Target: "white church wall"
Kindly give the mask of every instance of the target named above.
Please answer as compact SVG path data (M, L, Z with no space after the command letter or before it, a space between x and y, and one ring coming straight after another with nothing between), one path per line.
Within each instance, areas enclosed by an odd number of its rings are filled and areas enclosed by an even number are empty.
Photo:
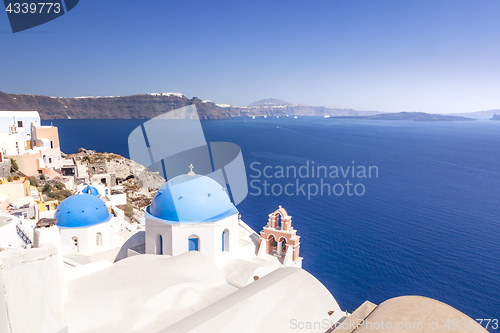
M110 248L111 244L111 237L110 222L105 222L93 226L82 228L60 228L63 251L63 253L83 254L85 255L103 251ZM98 245L98 233L100 233L100 245ZM79 244L75 245L75 237L77 240Z
M216 237L213 223L206 223L200 224L188 224L172 225L172 247L174 256L189 252L189 238L193 236L199 237L198 244L199 252L214 260L214 248L216 241Z
M77 253L86 252L88 248L85 244L86 244L87 240L87 233L85 228L63 228L60 229L62 245L63 252L64 254L69 253Z
M238 213L215 222L187 223L170 224L148 217L146 220L146 253L151 254L164 254L174 256L189 252L189 243L188 239L192 236L198 237L198 241L199 251L213 260L216 260L224 254L222 250L222 241L223 233L226 228L229 233L228 241L225 245L229 253L238 251ZM161 242L163 245L163 251L159 251L158 247ZM162 241L158 241L161 235Z
M173 251L172 247L172 243L169 241L172 237L172 225L150 218L146 218L146 254L159 254L172 255ZM163 248L161 252L158 248L159 244L160 244L159 239L160 235L162 238Z

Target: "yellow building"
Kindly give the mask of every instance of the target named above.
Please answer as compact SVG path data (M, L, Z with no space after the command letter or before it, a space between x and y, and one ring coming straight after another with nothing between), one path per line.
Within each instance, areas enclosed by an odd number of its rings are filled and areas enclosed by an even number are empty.
M31 195L30 191L30 187L29 180L25 177L21 177L20 179L9 181L5 178L0 178L0 210L5 213L9 204L23 198Z
M51 200L47 201L36 201L36 202L38 206L39 212L52 211L56 210L58 205L58 201L56 200Z
M38 207L39 212L52 211L56 210L56 209L58 205L58 200L50 200L44 201L42 195L38 189L38 188L34 186L30 186L31 197L35 198L35 201Z

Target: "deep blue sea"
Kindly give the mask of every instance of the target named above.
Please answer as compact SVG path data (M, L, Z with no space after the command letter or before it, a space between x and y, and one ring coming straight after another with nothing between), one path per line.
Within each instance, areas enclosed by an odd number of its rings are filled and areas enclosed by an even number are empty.
M258 232L267 222L267 216L281 204L292 216L292 224L301 237L301 254L304 268L320 280L333 294L343 309L353 311L367 299L377 304L387 299L402 295L420 295L434 298L451 305L473 318L500 318L500 122L488 121L462 122L419 122L331 119L311 117L287 118L214 120L202 122L207 141L225 141L237 143L242 149L249 180L263 191L262 182L266 179L278 194L280 186L297 182L295 178L258 177L257 169L293 166L298 167L308 164L344 167L377 166L378 177L372 174L372 178L322 179L327 184L358 184L358 193L364 188L364 195L317 195L309 198L301 192L290 195L256 195L256 188L249 188L250 194L238 207L245 221ZM73 154L79 147L121 154L128 157L127 136L142 120L53 120L53 124L59 128L62 151ZM300 179L301 184L320 184L320 178Z

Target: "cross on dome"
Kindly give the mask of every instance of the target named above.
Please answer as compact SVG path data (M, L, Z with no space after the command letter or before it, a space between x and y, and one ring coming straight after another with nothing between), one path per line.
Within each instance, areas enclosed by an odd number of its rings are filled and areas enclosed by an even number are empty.
M193 173L193 169L194 167L192 163L189 165L190 172L189 170L188 175L195 175L194 171Z

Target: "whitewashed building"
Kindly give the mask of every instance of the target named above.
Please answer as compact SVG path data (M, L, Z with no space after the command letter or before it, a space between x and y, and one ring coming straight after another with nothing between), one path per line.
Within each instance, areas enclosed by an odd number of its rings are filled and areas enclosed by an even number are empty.
M8 133L14 129L15 129L15 132L19 133L21 137L24 142L31 141L32 137L32 124L37 127L41 126L41 122L40 117L38 111L0 111L0 133Z
M179 176L170 180L159 189L145 215L146 221L146 253L153 254L161 254L175 256L191 251L198 251L215 261L230 251L236 252L238 247L238 218L239 212L230 200L226 191L214 179L192 173Z
M111 248L111 239L112 225L111 220L112 216L108 210L104 202L96 196L91 194L76 194L62 201L56 210L55 217L57 220L57 226L60 230L63 249L63 253L93 254Z
M29 176L31 176L41 172L50 176L57 176L62 167L62 163L61 152L59 142L58 129L53 126L42 126L40 117L37 111L0 111L0 162L7 157L14 158L19 166L20 171Z

